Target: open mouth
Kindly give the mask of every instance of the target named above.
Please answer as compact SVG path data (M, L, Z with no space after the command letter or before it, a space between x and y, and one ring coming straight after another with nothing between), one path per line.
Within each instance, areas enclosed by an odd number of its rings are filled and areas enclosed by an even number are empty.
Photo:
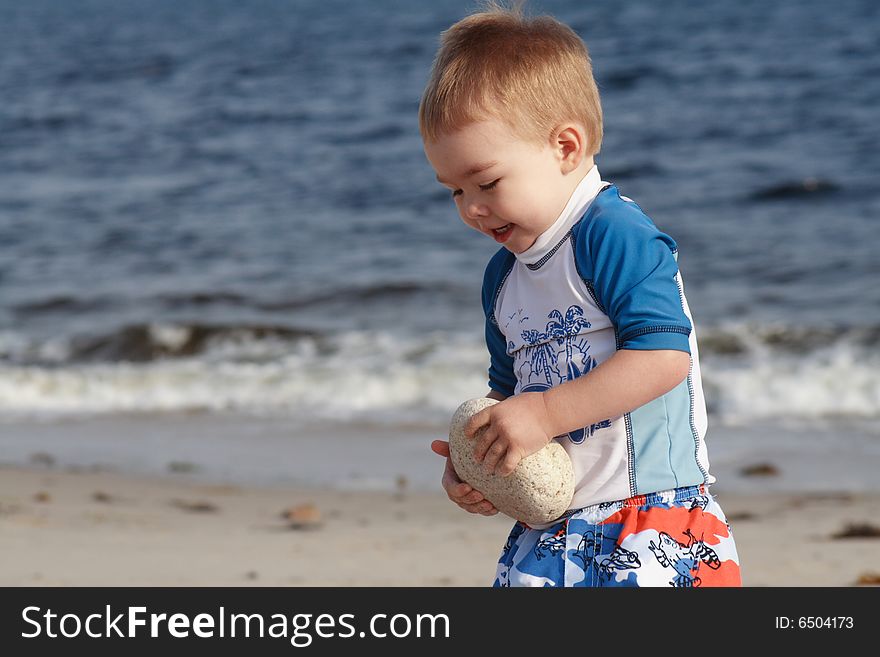
M507 241L507 238L510 237L510 233L513 229L513 224L506 224L500 228L492 228L492 237L494 237L496 242L502 244Z
M512 224L507 224L499 228L492 229L492 234L496 241L501 242L505 242L510 233L512 228Z

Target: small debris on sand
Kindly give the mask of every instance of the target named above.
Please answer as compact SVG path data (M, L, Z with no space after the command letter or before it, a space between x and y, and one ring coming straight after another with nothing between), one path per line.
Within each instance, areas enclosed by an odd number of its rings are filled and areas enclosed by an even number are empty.
M874 572L867 572L861 574L856 581L856 585L863 586L875 586L880 585L880 573Z
M5 516L9 516L17 513L20 511L20 507L15 504L7 504L0 501L0 517Z
M205 501L193 501L177 499L171 501L171 505L177 508L188 512L199 513L213 513L218 511L219 509L215 504Z
M56 464L56 460L52 455L45 452L38 452L30 455L30 461L32 464L39 465L51 468Z
M198 469L195 463L184 461L172 461L167 464L168 471L174 473L192 473Z
M407 490L409 486L409 482L408 478L404 475L398 475L395 481L395 492L394 496L396 500L401 500L405 499Z
M320 509L313 503L305 503L286 509L281 513L281 517L287 521L289 528L298 530L307 529L315 529L322 525Z
M865 538L880 538L880 527L867 523L850 523L841 531L832 535L832 539Z
M768 463L758 463L741 468L740 474L744 476L776 476L780 474L780 470L775 465Z
M95 491L91 497L93 501L101 503L110 503L114 501L113 497L109 494L105 492L101 491Z
M847 493L800 493L789 501L787 505L791 508L802 508L808 505L824 504L831 503L838 505L841 504L851 504L854 500L854 496Z
M51 495L44 491L38 491L34 496L34 501L40 503L47 503L51 502Z
M728 513L726 517L728 521L739 521L754 520L757 516L753 513L746 511L741 512Z

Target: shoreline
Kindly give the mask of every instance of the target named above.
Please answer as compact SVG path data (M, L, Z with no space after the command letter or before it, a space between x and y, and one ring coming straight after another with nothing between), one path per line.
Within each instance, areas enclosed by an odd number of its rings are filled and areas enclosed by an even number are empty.
M320 487L240 485L187 480L187 475L148 476L52 467L0 466L0 552L6 556L0 567L0 586L488 586L492 582L495 564L512 522L501 515L489 518L467 514L451 504L441 492L410 491L404 483L395 491L343 491ZM740 555L745 586L853 586L861 579L880 575L880 537L832 538L852 524L871 525L880 501L880 492L748 493L713 491L730 519Z
M30 468L37 465L107 471L151 477L185 472L190 480L246 486L271 486L344 491L396 491L401 479L414 491L437 492L444 462L430 450L431 440L447 437L448 425L434 424L385 425L363 421L315 422L284 416L229 413L92 416L33 419L0 418L0 466ZM727 426L712 426L707 437L711 473L718 479L712 490L718 493L880 493L880 426L795 426L773 425Z

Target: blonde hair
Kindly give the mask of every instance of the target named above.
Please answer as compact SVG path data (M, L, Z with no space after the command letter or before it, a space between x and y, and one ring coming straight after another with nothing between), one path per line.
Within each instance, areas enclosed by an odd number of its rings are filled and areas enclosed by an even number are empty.
M475 121L493 118L503 120L522 137L544 143L563 121L581 122L588 132L587 145L591 155L599 152L603 134L601 105L588 51L580 37L569 27L549 16L526 17L520 6L510 9L492 2L484 11L467 16L442 33L441 42L419 108L420 131L424 142L434 142L442 135Z

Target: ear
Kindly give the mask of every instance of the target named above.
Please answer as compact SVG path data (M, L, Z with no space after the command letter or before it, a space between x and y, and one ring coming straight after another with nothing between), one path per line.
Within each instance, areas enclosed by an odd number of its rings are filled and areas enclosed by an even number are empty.
M555 130L551 139L551 145L557 153L562 173L567 174L576 169L582 162L586 154L586 130L580 124L570 123L561 126Z

